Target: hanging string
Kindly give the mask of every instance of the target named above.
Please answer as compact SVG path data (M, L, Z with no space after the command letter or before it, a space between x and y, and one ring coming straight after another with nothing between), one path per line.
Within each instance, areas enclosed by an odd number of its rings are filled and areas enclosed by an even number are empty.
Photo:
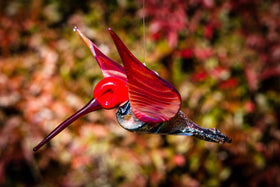
M145 40L145 0L143 0L143 9L142 7L143 14L142 12L143 16L143 45L144 49L143 56L143 61L145 64L145 55L146 51Z

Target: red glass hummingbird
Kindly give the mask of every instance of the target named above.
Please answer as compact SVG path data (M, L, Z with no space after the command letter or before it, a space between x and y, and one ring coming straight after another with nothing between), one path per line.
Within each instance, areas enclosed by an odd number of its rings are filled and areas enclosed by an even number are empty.
M136 58L128 49L116 34L109 28L109 32L117 48L119 54L124 65L123 67L106 56L85 36L81 32L76 26L73 30L79 34L84 41L88 46L93 54L101 69L104 78L95 87L92 100L81 109L63 122L57 127L32 150L37 150L69 125L80 117L90 112L102 109L107 109L118 108L116 115L118 122L124 129L135 132L161 134L170 134L194 136L204 140L223 144L225 142L230 143L231 139L215 128L206 129L200 127L189 119L180 109L181 105L181 97L177 90L170 84L153 71L149 69Z

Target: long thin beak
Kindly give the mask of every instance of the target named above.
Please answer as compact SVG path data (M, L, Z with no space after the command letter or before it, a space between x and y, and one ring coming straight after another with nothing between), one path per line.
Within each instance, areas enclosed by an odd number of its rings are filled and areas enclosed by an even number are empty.
M48 142L59 133L71 124L76 120L81 117L90 112L98 110L103 108L99 104L96 99L93 98L81 109L77 112L71 116L59 125L44 139L36 146L33 149L33 151L37 151L39 149L45 144Z

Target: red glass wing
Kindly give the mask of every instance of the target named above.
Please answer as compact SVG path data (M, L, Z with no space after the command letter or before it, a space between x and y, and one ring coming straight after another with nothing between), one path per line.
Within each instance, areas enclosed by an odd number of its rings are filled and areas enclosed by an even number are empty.
M127 81L127 79L125 71L123 67L119 64L115 62L102 53L91 40L90 40L76 27L75 26L74 31L78 34L79 34L84 41L90 49L95 58L98 63L100 67L104 77L114 77L119 78L125 81Z
M124 67L128 80L128 86L129 98L132 109L132 111L136 118L142 121L151 123L158 122L168 121L177 114L180 108L181 104L181 99L180 95L176 89L169 83L160 77L154 72L150 70L137 59L128 49L114 32L110 28L109 31L111 35L117 48L123 63Z

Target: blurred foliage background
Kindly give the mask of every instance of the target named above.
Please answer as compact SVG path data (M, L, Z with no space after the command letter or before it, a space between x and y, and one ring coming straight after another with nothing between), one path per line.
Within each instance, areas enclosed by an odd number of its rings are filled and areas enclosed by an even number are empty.
M0 186L188 186L280 186L280 167L279 163L280 147L280 96L280 1L244 0L215 1L211 0L145 0L146 26L146 54L145 61L148 67L154 70L177 87L182 96L182 110L194 121L203 127L216 127L233 139L233 143L221 145L202 141L191 137L136 134L126 131L119 126L115 118L115 110L94 112L80 119L36 153L32 152L33 147L57 125L89 101L95 84L102 79L101 72L90 51L80 38L72 30L76 24L105 54L118 62L122 63L106 28L111 27L120 37L136 57L143 61L144 48L143 46L142 1L122 0L86 0L82 1L68 0L63 1L49 0L10 0L0 2L0 169Z

